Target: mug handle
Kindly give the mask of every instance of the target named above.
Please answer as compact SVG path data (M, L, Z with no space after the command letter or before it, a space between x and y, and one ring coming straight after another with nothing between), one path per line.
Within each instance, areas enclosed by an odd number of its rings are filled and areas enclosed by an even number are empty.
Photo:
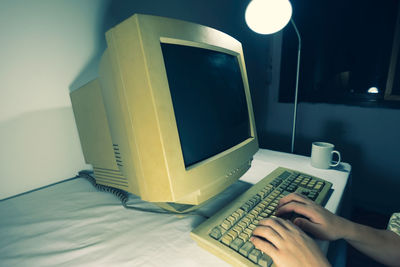
M335 154L337 154L338 158L338 161L332 164L330 164L331 167L335 167L339 165L341 161L341 157L340 152L337 151L335 150L330 153Z

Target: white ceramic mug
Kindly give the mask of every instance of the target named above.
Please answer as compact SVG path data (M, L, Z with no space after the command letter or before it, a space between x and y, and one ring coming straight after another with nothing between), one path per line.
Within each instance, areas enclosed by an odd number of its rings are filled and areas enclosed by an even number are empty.
M339 152L335 150L334 149L334 145L329 143L323 142L313 142L312 144L311 159L311 164L313 167L323 169L327 169L331 167L335 167L339 165L341 161L341 156ZM332 162L332 160L333 154L337 154L338 158L337 162Z

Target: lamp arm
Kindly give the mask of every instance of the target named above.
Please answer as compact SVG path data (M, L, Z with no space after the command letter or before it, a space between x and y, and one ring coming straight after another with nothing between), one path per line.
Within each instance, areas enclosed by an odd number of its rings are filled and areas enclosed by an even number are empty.
M292 132L291 149L291 153L294 153L294 151L295 135L296 127L297 111L298 93L299 71L300 69L300 65L301 45L301 39L300 34L293 19L291 19L291 22L294 28L298 38L298 48L297 65L296 78L295 91L294 108L293 121Z

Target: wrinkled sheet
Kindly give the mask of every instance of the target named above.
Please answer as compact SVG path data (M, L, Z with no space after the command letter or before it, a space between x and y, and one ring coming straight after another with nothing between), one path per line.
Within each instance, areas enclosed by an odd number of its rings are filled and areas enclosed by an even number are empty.
M255 156L251 167L241 179L197 211L198 215L179 216L167 214L157 214L125 209L113 194L97 191L85 178L77 178L12 198L0 202L0 266L171 266L229 266L228 264L200 247L190 237L190 231L206 219L203 215L209 217L230 202L255 183L279 166L296 169L325 179L333 183L334 190L325 207L336 213L352 166L342 163L340 168L333 170L323 170L312 168L307 157L260 149ZM138 197L131 195L128 204L151 209L157 208L151 204L141 201ZM317 242L326 254L329 242Z
M199 215L178 216L167 214L157 214L125 209L117 198L111 194L97 191L90 183L83 178L77 178L0 202L0 266L228 266L228 264L199 247L190 237L190 231L206 219ZM229 188L214 201L201 209L197 213L210 216L250 186L244 182L237 182ZM145 203L135 196L131 195L128 204L153 209L159 209L149 203Z

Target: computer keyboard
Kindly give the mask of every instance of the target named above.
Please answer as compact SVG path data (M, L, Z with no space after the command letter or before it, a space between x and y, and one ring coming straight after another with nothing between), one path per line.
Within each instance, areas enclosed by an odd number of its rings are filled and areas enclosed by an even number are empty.
M225 207L193 230L190 235L200 246L231 264L235 266L261 266L265 267L269 266L273 263L270 257L254 247L254 245L249 240L259 221L265 218L274 217L275 210L281 198L293 192L297 192L310 198L319 204L323 202L327 196L332 184L322 179L296 171L279 167Z

